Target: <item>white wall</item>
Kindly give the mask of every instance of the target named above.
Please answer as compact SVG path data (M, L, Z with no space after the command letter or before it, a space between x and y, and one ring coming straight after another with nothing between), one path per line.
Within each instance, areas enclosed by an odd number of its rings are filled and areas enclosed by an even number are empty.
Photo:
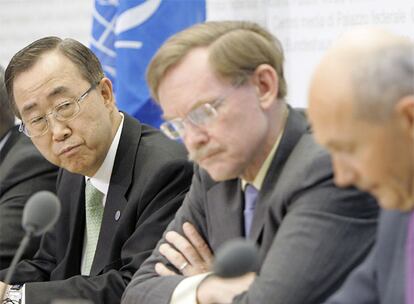
M379 25L400 34L414 39L414 1L409 0L279 0L269 1L267 24L269 29L278 36L284 46L286 55L286 71L289 88L289 100L291 104L306 106L308 85L312 72L319 61L324 51L331 44L332 40L336 38L343 32L354 26Z
M87 0L0 0L0 64L6 66L13 54L31 42L41 37L53 35L74 38L86 44L89 44L89 34L92 24L91 13L94 2Z
M372 24L379 24L396 32L414 39L414 0L408 0L229 0L208 0L207 15L208 20L233 19L246 19L255 21L269 28L283 43L286 55L285 69L289 87L288 101L295 106L306 106L308 84L313 70L324 51L339 34L353 26ZM0 0L0 64L5 66L15 52L34 40L43 36L52 35L75 38L86 44L89 44L89 35L91 27L93 0ZM173 1L192 1L190 0L169 0Z

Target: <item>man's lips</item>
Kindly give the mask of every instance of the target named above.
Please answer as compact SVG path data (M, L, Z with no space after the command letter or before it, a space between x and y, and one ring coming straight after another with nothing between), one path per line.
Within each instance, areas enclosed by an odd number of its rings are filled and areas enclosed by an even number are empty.
M210 144L212 145L202 147L198 149L192 151L190 150L189 156L189 160L193 161L198 163L206 160L222 152L223 152L223 150L220 146L215 144Z
M73 150L80 146L81 145L70 145L72 146L67 146L61 149L58 154L60 156L66 154L68 154Z
M209 159L219 153L217 152L219 151L214 151L216 152L209 153L201 156L198 160L200 162L201 162L205 161Z
M203 155L199 157L196 161L201 164L202 163L204 163L212 159L218 155L221 151L217 150L218 151L212 151Z
M378 188L380 188L376 185L358 185L359 190L369 193L372 195L374 195L374 193L378 192Z

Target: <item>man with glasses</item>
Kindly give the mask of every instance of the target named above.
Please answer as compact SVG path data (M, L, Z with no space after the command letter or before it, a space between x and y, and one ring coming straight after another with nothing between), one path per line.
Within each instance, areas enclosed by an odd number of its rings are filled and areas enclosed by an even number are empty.
M35 146L49 161L61 168L57 183L57 193L62 205L62 213L55 227L43 236L41 246L34 258L20 262L12 279L13 286L7 286L6 301L22 298L27 303L51 303L53 299L66 298L84 298L96 303L119 303L124 288L140 265L150 254L173 215L179 207L189 187L192 174L192 166L187 160L186 152L182 145L170 140L157 130L142 124L116 108L111 81L105 77L98 59L89 49L75 40L46 37L30 44L15 55L6 69L5 77L7 90L13 108L21 120L20 130L30 137ZM6 276L3 270L0 279Z
M0 269L8 268L24 234L23 229L21 225L23 210L28 198L37 191L46 190L56 192L56 181L58 168L47 161L34 146L28 137L18 131L18 126L15 125L15 116L10 107L4 82L4 70L0 66ZM36 252L39 247L40 239L36 237L31 240L24 254L24 258L31 258ZM36 166L31 165L36 162Z
M369 196L353 188L339 189L334 186L329 154L314 142L304 115L285 104L286 85L283 73L283 54L281 46L275 37L254 23L234 21L199 24L172 37L162 46L150 63L147 77L153 97L160 103L166 122L161 128L169 137L183 140L191 157L197 164L191 187L178 213L149 259L142 265L125 291L122 302L152 304L175 303L276 303L287 304L319 303L338 288L350 271L365 258L374 241L377 212L375 201ZM259 249L260 271L256 274L249 273L238 278L224 279L213 275L205 277L211 267L212 255L224 242L238 237L245 237L255 242Z

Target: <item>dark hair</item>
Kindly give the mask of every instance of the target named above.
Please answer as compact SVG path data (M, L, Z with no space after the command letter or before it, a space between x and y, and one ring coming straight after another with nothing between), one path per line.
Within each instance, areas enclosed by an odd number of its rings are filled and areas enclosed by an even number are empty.
M4 81L4 71L3 67L0 66L0 136L6 131L14 125L14 120L15 118L10 106L8 97Z
M78 67L81 74L89 83L93 84L99 82L104 76L102 67L98 59L92 51L81 43L73 39L68 38L64 39L52 36L49 36L36 40L18 52L14 55L6 69L5 76L5 83L10 103L17 116L20 117L19 113L16 106L13 94L13 86L14 80L18 75L34 66L34 65L44 53L54 51L58 51L65 56Z

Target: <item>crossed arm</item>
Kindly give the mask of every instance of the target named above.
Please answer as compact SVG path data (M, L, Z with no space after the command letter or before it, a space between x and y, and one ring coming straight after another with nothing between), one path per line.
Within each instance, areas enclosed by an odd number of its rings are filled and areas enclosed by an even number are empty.
M209 247L191 223L187 222L182 225L183 235L173 231L166 232L165 238L167 242L160 245L159 252L179 271L175 271L169 268L161 262L155 263L155 270L159 276L183 275L188 277L210 272L213 260L213 255ZM207 276L200 284L197 289L196 295L198 304L221 303L230 303L235 296L247 290L252 283L256 275L251 273L238 278L226 279L217 277L213 275Z
M309 303L320 303L340 285L350 270L364 258L373 243L376 225L377 206L371 198L353 189L339 190L333 187L332 180L328 178L310 188L304 188L302 192L280 194L271 200L265 219L275 225L266 226L261 246L262 263L259 275L242 277L230 280L225 280L212 276L207 277L196 289L198 303L282 303L286 304ZM216 235L209 235L212 223L207 223L208 219L214 215L205 213L207 208L203 197L193 193L205 193L205 189L197 189L202 184L193 179L193 185L183 205L151 256L135 275L123 296L124 304L144 302L151 304L169 303L177 288L187 277L203 271L207 265L211 265L211 252L207 254L206 245L192 240L193 236L187 235L189 228L185 222L191 222L201 238L209 245ZM210 211L215 210L210 206Z

